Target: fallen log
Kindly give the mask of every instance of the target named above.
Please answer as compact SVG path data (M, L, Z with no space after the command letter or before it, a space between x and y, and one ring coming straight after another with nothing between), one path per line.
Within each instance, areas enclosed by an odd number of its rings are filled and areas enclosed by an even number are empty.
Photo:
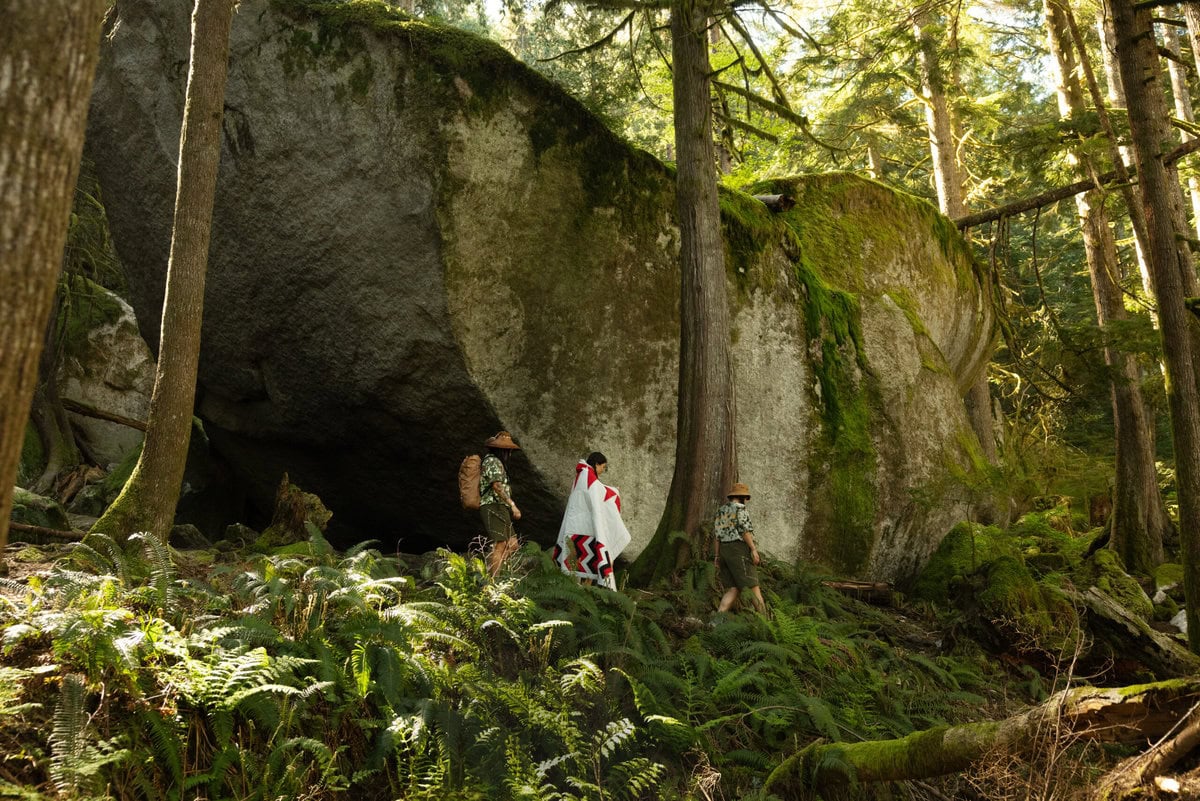
M784 194L764 194L752 196L768 207L768 209L775 213L785 212L793 208L796 202L791 196Z
M817 742L789 757L770 774L763 791L787 798L804 798L849 784L924 779L962 771L998 748L1028 747L1042 737L1069 735L1097 741L1135 743L1151 741L1170 731L1200 698L1200 676L1122 688L1079 687L1062 691L1041 705L1004 720L935 727L899 739L853 743Z
M27 524L10 521L9 525L10 531L71 540L82 540L87 532L75 530L62 530Z
M1162 632L1154 630L1143 620L1135 616L1096 587L1091 587L1085 592L1066 590L1067 597L1078 607L1083 609L1089 631L1108 645L1112 652L1123 660L1131 660L1144 666L1157 677L1182 677L1200 673L1200 657L1190 652L1183 643Z
M850 580L825 580L820 583L825 586L843 593L858 600L862 600L876 605L890 607L895 606L895 598L892 585L885 582L874 582Z
M74 413L93 418L115 423L144 432L147 430L147 424L143 421L125 417L111 412L107 412L74 400L62 398L61 403L64 409Z

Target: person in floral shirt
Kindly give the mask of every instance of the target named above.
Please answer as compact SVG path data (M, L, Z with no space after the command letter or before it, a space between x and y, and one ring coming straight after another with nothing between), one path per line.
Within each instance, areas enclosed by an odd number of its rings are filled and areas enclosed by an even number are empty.
M746 506L751 494L745 483L735 483L727 496L727 502L718 509L714 522L714 563L718 566L722 584L727 588L719 603L718 612L727 612L738 599L742 590L750 590L754 607L760 612L765 612L765 604L760 590L756 567L761 562L753 537L753 527Z
M520 510L512 499L510 482L507 471L507 462L511 452L520 449L508 432L502 431L484 442L489 451L480 464L480 514L487 536L492 545L488 558L488 565L493 578L498 574L504 562L519 547L512 521L521 519Z

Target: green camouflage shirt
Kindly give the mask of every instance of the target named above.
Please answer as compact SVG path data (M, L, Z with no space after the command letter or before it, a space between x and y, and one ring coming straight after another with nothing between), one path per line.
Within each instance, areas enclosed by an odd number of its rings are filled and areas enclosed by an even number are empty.
M506 503L497 494L491 485L495 482L499 482L503 488L505 496L512 498L510 485L505 467L497 456L490 454L482 459L480 477L480 501L482 506L491 503Z
M714 521L714 535L720 542L733 542L742 540L744 533L754 531L747 509L743 503L730 500L719 508Z

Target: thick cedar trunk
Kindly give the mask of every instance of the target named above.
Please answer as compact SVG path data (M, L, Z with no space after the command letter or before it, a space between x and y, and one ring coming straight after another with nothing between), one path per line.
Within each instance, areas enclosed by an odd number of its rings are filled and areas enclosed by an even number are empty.
M1116 441L1116 474L1112 502L1110 546L1121 556L1128 571L1149 575L1163 560L1163 538L1170 524L1157 484L1154 450L1147 409L1141 393L1136 362L1127 354L1110 344L1103 351L1109 369ZM1097 189L1075 196L1084 241L1098 323L1102 329L1115 320L1128 319L1117 277L1118 267L1116 248L1101 190ZM1072 49L1068 21L1059 0L1047 0L1045 7L1049 44L1057 66L1059 110L1065 120L1084 115L1087 110L1078 76L1079 65ZM1071 155L1083 174L1095 174L1098 170L1081 147Z
M674 0L671 9L675 138L677 157L676 197L681 239L681 340L677 442L674 474L666 508L653 540L634 566L634 579L643 582L658 579L689 562L700 543L701 530L736 475L733 391L728 301L717 189L716 157L713 140L707 29L712 12L710 5L696 0ZM682 531L685 537L671 536Z
M1104 742L1139 743L1162 736L1185 715L1200 696L1200 682L1192 678L1126 688L1109 689L1084 687L1062 691L1041 705L1006 720L937 727L894 740L847 743L817 743L786 759L768 778L764 790L785 798L805 798L856 783L923 779L961 771L999 749L1018 751L1038 747L1050 738L1068 736Z
M120 496L92 529L122 538L135 531L148 531L165 540L170 530L180 492L191 430L212 213L220 154L222 118L232 12L236 0L197 0L192 19L192 47L181 135L174 220L160 336L156 378L147 419L147 432L141 456Z
M0 432L0 567L7 542L12 493L57 277L59 271L82 149L88 104L97 59L100 23L106 3L102 0L11 0L5 5L0 34L0 288Z
M1167 136L1165 106L1157 81L1159 74L1157 50L1148 9L1135 10L1134 0L1109 0L1117 36L1116 52L1128 106L1132 146L1139 173L1139 188L1145 211L1148 232L1147 255L1158 308L1165 361L1168 397L1174 438L1180 530L1189 641L1192 651L1200 651L1200 574L1200 409L1193 358L1192 317L1184 307L1184 274L1192 271L1190 251L1180 237L1177 178L1161 161Z

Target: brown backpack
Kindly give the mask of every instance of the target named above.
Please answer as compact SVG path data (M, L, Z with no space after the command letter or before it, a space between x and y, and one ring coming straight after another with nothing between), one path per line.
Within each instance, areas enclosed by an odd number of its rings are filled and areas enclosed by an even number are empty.
M459 468L458 477L459 490L462 507L467 510L477 510L481 507L480 487L481 465L481 456L472 454L464 458Z

